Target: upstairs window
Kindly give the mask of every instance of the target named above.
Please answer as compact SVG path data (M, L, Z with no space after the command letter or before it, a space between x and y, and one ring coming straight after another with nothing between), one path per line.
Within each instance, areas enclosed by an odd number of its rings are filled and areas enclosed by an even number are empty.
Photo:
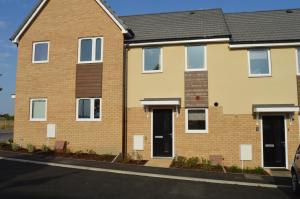
M49 42L37 42L33 43L33 53L32 62L35 63L48 63L49 59Z
M103 61L103 38L101 37L97 37L93 38L85 38L79 39L79 58L78 62L81 63L98 63Z
M186 70L189 71L202 71L207 70L206 63L206 47L202 45L195 45L191 46L187 46L186 49Z
M142 56L144 57L143 64L143 72L145 73L162 72L162 49L160 48L146 48L142 51L144 51L144 55Z
M300 75L300 48L298 48L296 52L296 57L297 55L296 59L297 57L297 74Z
M77 99L77 121L101 121L101 99L99 98L79 98L81 99Z
M256 49L254 50L250 50L248 51L249 55L249 76L251 77L270 76L271 76L271 70L270 51L267 49Z
M47 99L31 99L30 102L30 121L46 121L47 109Z
M208 133L208 109L195 108L193 109L186 109L186 116L185 114L186 120L186 132L189 133Z

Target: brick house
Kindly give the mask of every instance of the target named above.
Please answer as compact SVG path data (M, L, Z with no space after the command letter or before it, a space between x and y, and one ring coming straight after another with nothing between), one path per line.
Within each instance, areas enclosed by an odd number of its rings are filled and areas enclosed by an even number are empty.
M14 141L21 145L32 144L39 146L45 144L53 147L56 140L65 140L72 151L83 150L93 150L99 153L117 154L121 152L141 156L145 159L171 159L179 155L190 157L196 156L208 159L213 156L222 156L226 165L241 165L241 159L247 167L270 167L289 168L295 151L300 140L298 111L299 85L300 9L242 13L225 13L220 9L152 14L118 17L102 0L89 0L84 3L79 0L41 0L16 32L11 39L19 48L17 75L15 129Z

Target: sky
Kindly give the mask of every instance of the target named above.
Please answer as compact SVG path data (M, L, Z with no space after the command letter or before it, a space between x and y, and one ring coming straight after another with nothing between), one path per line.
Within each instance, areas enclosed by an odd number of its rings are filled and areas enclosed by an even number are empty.
M238 12L251 11L268 10L294 8L300 8L300 0L107 0L107 2L117 14L121 16L128 15L165 12L203 9L222 8L224 12ZM0 87L4 88L0 93L0 114L6 113L13 114L14 112L14 101L10 96L15 93L15 89L17 57L17 48L10 42L9 38L19 25L24 19L35 4L37 0L0 0L0 75Z

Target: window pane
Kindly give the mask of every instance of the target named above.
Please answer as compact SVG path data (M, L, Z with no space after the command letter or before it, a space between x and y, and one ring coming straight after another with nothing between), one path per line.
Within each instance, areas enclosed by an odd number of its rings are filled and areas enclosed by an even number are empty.
M90 107L91 103L90 99L82 99L80 100L79 101L78 114L78 118L83 119L90 119Z
M205 110L189 110L188 113L188 130L205 130L206 128L206 115Z
M45 109L46 101L44 100L35 100L33 101L32 102L32 119L45 119Z
M96 38L96 53L95 57L96 61L97 61L101 60L102 48L101 50L102 46L102 41L99 37L97 40Z
M48 43L41 43L39 44L35 44L35 50L34 61L47 61L48 59Z
M159 70L161 69L160 62L160 48L146 48L148 49L144 49L144 71L148 71Z
M100 99L95 99L94 104L94 119L99 119L100 117Z
M269 68L268 51L266 50L252 50L254 51L250 51L250 71L252 75L259 74L269 74Z
M205 59L204 46L190 46L188 47L187 48L187 59L188 69L204 69Z
M82 40L81 41L81 50L80 61L92 61L92 40L90 39L84 39Z

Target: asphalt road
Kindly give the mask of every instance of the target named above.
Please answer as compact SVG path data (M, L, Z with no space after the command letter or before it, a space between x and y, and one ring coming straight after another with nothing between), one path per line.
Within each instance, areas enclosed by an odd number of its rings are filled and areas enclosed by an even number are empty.
M240 198L247 199L264 199L268 198L273 199L280 199L297 198L292 195L289 189L284 190L228 185L200 183L163 179L124 175L98 172L77 170L73 169L46 166L24 163L19 163L2 160L0 160L0 198L19 199L94 199L121 199L119 198L128 199L159 199L221 199L236 199Z

